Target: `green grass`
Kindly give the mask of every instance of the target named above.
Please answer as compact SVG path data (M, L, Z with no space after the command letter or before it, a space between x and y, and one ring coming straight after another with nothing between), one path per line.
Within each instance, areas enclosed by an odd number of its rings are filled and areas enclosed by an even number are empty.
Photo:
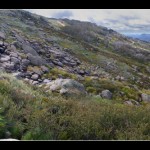
M7 74L1 73L0 76L6 79L0 80L0 108L3 108L3 112L0 117L3 123L1 129L1 133L9 130L12 134L12 138L15 138L25 140L150 140L150 130L149 126L150 120L150 105L148 104L139 107L131 106L132 107L121 104L115 103L115 100L103 100L100 98L92 96L80 97L66 99L58 95L53 95L50 93L45 93L43 90L36 87L31 87ZM4 134L1 134L1 138L4 138ZM3 122L4 117L7 124Z
M50 78L55 79L59 78L59 76L62 76L64 78L77 79L76 75L73 74L61 69L57 68L54 68L50 70L49 73L48 73L44 75L42 75L46 78Z

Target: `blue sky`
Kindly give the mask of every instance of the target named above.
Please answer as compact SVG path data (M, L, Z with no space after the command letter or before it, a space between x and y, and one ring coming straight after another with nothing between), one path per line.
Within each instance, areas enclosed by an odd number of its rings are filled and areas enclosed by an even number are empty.
M96 24L104 26L115 30L121 33L150 33L150 9L26 9L26 10L46 17L53 18L65 18L79 20L84 21L88 21L96 23Z

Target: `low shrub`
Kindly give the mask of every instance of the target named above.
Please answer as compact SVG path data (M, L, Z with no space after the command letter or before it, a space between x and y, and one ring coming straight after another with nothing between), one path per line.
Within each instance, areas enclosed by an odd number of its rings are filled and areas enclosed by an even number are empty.
M74 98L70 98L66 99L59 95L53 95L50 93L46 93L38 88L34 89L28 85L8 75L2 75L6 78L0 82L0 108L3 108L3 112L0 116L0 135L3 139L6 130L11 131L11 137L23 140L149 140L150 138L149 126L150 120L150 106L149 104L138 107L134 106L132 107L121 104L115 103L115 100L111 100L113 101L103 99L103 100L99 97L89 96ZM128 88L123 91L129 90Z
M60 76L64 78L76 79L77 78L76 75L75 75L64 70L58 69L59 68L54 68L52 69L51 69L49 73L44 75L44 77L49 78L56 79L60 77Z

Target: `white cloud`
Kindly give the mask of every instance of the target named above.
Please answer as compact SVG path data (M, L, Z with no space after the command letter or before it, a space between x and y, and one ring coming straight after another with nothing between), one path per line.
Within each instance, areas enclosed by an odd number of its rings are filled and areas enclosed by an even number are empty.
M143 32L148 32L150 33L150 24L150 18L149 13L150 15L150 9L28 9L27 11L48 17L50 18L56 16L58 13L60 17L62 12L62 14L65 12L70 12L71 16L70 14L69 19L72 19L84 21L89 21L97 23L98 25L102 25L113 29L117 31L124 32L130 32L134 31ZM141 29L141 27L143 27L146 26L145 30Z

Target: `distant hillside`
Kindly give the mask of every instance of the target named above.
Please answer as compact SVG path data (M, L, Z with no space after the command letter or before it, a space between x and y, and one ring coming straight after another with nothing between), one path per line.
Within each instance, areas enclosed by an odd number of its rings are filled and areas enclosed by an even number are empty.
M128 34L126 35L135 39L138 39L143 41L150 42L150 34Z

